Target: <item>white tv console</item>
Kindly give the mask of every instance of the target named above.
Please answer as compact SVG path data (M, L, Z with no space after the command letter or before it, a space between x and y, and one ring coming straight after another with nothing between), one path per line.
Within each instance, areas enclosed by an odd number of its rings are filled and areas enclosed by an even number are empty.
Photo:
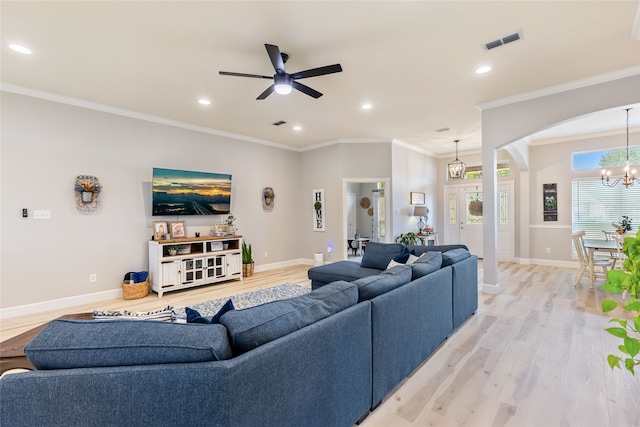
M235 235L217 236L182 238L149 241L149 271L152 290L162 297L163 293L208 284L234 279L242 280L242 236ZM180 245L183 249L174 255L170 255L170 246Z

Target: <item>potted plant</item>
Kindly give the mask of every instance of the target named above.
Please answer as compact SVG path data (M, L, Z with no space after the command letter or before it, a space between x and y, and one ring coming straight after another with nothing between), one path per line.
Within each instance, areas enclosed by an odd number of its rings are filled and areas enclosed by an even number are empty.
M168 248L169 255L173 256L177 254L178 250L180 250L181 246L182 245L170 245L166 247Z
M640 302L638 298L640 291L640 231L633 237L625 237L622 250L627 257L623 263L624 270L610 270L607 274L607 283L602 286L603 290L614 293L623 293L623 302L627 293L631 297L628 303L621 302L620 306L632 315L632 320L613 318L609 321L618 324L614 327L606 328L607 332L623 340L623 344L618 347L622 355L609 354L607 358L609 366L613 369L620 366L620 362L623 362L624 367L634 375L634 367L640 364ZM620 304L612 299L607 299L602 302L602 312L610 312Z
M231 212L227 217L224 221L224 222L227 226L227 233L232 235L235 234L235 227L234 223L236 219L234 215Z
M632 219L625 215L626 216L622 216L621 222L617 223L612 223L613 226L616 227L617 232L622 235L626 232L632 231Z
M408 232L408 233L400 235L400 242L407 245L416 245L418 241L418 238L415 233L411 232Z
M242 253L243 273L243 277L249 277L253 275L254 269L254 261L252 257L252 248L251 244L247 244L244 240L242 246Z

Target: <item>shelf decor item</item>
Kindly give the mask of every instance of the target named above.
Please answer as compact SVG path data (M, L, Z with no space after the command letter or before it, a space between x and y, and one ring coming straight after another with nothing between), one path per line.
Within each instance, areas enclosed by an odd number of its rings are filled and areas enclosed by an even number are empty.
M88 212L94 211L98 208L100 200L100 193L102 188L97 177L86 175L80 175L76 177L74 188L77 210Z
M170 224L170 232L171 238L186 238L187 234L186 221L171 221Z

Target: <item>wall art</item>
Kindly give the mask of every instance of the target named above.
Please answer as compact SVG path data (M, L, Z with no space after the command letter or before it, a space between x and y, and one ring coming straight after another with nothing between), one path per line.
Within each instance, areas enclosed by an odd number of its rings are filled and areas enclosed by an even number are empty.
M544 221L558 221L557 201L557 183L551 183L549 184L543 184L543 215Z
M91 212L97 210L100 204L100 195L102 188L97 177L86 175L80 175L76 177L74 188L76 204L77 209L84 212Z
M324 189L313 189L313 210L314 214L313 219L313 231L325 231L325 223L324 212L325 208L324 193Z
M411 204L414 205L424 205L425 203L425 193L415 192L411 192L410 194Z
M275 198L275 193L272 187L265 187L263 190L262 194L262 198L263 208L265 211L269 211L273 210L274 206Z

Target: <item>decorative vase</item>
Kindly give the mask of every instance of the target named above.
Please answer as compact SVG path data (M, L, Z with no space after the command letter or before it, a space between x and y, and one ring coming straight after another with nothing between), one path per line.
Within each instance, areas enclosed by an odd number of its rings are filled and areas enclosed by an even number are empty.
M83 204L84 203L91 203L93 198L93 194L92 192L84 191L81 194Z
M177 254L177 250L175 249L170 249L169 251L169 255L174 256Z

